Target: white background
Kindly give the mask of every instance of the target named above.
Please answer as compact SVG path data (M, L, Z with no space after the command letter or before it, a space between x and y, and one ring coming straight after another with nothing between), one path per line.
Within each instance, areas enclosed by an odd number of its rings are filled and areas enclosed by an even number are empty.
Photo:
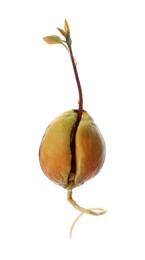
M144 92L145 84L145 10L144 1L138 0L106 1L108 0L96 1L36 0L14 1L2 0L0 4L0 241L0 259L79 259L137 259L145 259L145 154L145 96ZM62 27L66 17L70 25L73 43L72 48L78 64L78 69L84 95L84 109L90 113L99 127L106 141L107 155L104 167L97 177L86 183L81 187L74 190L74 199L83 207L94 207L99 206L107 208L108 212L102 217L84 216L78 221L75 227L72 240L69 239L69 229L72 222L78 213L68 202L66 196L66 190L50 182L41 171L38 158L39 143L48 124L57 116L68 109L77 108L78 95L76 84L68 54L63 46L51 46L42 41L43 36L57 33L56 27Z

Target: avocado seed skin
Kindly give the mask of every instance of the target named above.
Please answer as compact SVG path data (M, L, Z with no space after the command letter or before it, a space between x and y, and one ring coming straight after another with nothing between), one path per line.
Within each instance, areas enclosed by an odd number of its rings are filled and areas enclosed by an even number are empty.
M92 117L86 112L83 112L81 120L76 133L76 168L75 183L76 187L79 183L87 182L86 181L96 176L97 173L99 172L103 165L105 160L106 152L105 142L101 133L94 121Z
M72 155L70 146L71 138L71 132L74 125L77 119L78 115L77 110L70 110L63 113L54 120L52 122L48 127L42 139L39 151L39 157L40 163L42 170L47 177L56 184L58 184L65 188L69 188L70 184L68 180L71 172L71 163ZM71 182L71 189L76 187L82 184L88 180L94 177L99 172L102 167L105 160L106 151L105 144L104 140L99 130L91 116L84 110L76 132L75 139L75 165L76 170L74 174L73 182Z

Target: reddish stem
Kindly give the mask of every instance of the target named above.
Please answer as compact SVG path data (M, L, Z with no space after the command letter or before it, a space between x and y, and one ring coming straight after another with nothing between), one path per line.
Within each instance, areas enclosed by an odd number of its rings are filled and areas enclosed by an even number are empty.
M70 173L68 177L68 181L69 187L72 187L74 183L74 181L76 170L76 166L75 145L75 137L76 133L79 123L81 120L82 115L83 111L83 101L82 90L78 74L75 61L74 62L73 52L72 54L71 44L68 44L68 46L70 53L71 60L75 76L77 84L79 96L79 107L77 112L78 116L76 121L72 128L71 135L71 139L70 146L72 155L71 164L71 169Z
M83 110L83 99L82 90L79 78L77 69L76 64L74 60L72 49L70 44L68 47L69 47L71 60L75 76L77 84L79 96L79 102L78 117L78 122L77 126L79 123L79 122L81 119L82 114Z

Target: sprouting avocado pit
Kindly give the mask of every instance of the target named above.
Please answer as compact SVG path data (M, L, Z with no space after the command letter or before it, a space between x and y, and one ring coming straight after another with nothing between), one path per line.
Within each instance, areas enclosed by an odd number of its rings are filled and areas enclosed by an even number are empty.
M61 186L67 190L67 199L75 208L81 212L72 225L70 232L71 237L74 225L81 215L85 213L97 216L104 214L107 210L100 208L94 208L86 209L79 206L72 198L72 190L82 184L94 177L98 174L104 164L106 153L106 148L104 139L99 129L88 112L83 109L83 99L82 90L75 61L73 56L72 47L72 41L70 37L70 29L67 21L65 19L64 30L57 28L66 40L63 40L58 36L53 35L42 38L49 44L62 44L69 52L77 84L79 97L78 109L70 110L63 113L56 118L49 126L46 130L41 142L39 150L39 159L42 170L47 177L56 184Z

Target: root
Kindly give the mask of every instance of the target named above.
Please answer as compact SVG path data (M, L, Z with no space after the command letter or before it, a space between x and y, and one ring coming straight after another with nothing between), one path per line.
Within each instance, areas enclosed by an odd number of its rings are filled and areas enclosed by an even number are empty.
M77 217L72 224L71 228L70 229L70 239L72 236L72 232L74 227L76 223L79 219L84 213L89 214L96 216L99 216L104 214L108 211L106 209L100 208L92 208L86 209L81 207L73 200L72 195L72 190L67 190L67 198L70 203L74 206L74 208L81 212Z

